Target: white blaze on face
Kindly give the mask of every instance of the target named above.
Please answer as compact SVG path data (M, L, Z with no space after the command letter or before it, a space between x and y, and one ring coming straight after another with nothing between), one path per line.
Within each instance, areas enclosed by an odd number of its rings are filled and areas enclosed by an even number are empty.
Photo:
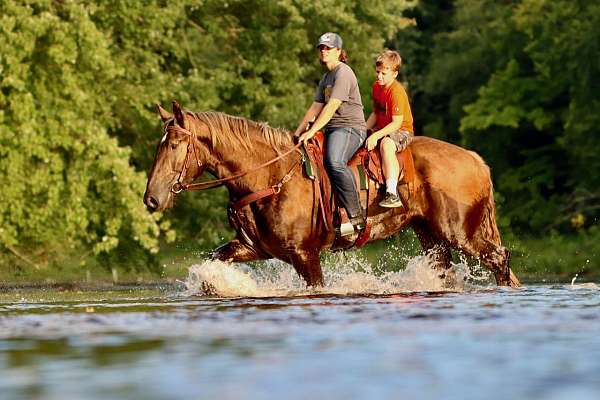
M160 144L162 145L167 139L168 133L167 128L171 122L172 120L173 119L169 120L165 123L164 133L165 132L162 138L161 139Z
M160 144L162 144L166 141L168 134L169 133L165 131L165 133L161 139Z

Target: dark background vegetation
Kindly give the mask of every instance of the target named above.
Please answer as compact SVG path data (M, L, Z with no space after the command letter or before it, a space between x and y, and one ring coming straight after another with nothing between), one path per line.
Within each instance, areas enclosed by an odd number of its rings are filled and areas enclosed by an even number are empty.
M410 93L417 134L433 136L478 151L492 168L498 207L498 219L505 244L512 250L515 271L537 277L597 274L600 159L597 155L600 142L600 3L574 0L320 1L288 0L211 1L186 0L28 1L0 0L0 277L3 282L81 279L109 271L147 279L181 275L191 260L201 259L207 250L232 236L225 217L226 193L222 190L183 194L175 209L163 215L149 215L141 202L147 175L161 131L154 103L168 105L175 99L193 111L218 110L293 130L312 99L314 87L322 72L313 45L324 31L337 31L343 38L353 69L357 72L365 105L369 109L374 57L385 47L399 50L404 60L401 79ZM367 250L371 257L386 250L385 244ZM390 241L398 243L414 240L408 233Z

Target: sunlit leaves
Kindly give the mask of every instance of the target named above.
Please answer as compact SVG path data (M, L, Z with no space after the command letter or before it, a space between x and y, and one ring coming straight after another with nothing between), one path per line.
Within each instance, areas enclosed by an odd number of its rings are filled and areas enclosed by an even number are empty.
M113 91L125 66L118 66L110 50L110 34L99 29L90 17L89 10L83 3L73 2L57 3L31 1L27 6L19 2L4 1L0 25L0 67L4 73L0 83L2 118L0 129L0 190L2 197L0 212L3 229L0 236L0 244L24 248L33 253L37 262L48 262L62 254L93 247L96 252L109 251L116 246L124 227L136 234L138 244L148 249L156 249L159 231L140 202L144 187L144 175L135 171L129 164L130 152L109 136L108 128L118 126L104 95Z
M99 1L0 0L0 194L0 249L16 246L29 252L36 263L52 262L67 253L104 255L127 250L126 244L152 252L157 252L162 231L166 240L174 240L175 230L204 247L222 241L227 221L224 215L225 191L184 195L168 220L147 214L142 202L145 179L161 129L152 105L158 101L166 105L176 98L187 108L198 111L214 109L291 128L298 122L313 96L315 83L322 73L314 47L317 37L327 30L341 33L365 94L372 81L372 58L382 49L384 40L393 36L405 22L401 13L412 1L272 1L257 0L245 1L188 0L154 1L115 0Z

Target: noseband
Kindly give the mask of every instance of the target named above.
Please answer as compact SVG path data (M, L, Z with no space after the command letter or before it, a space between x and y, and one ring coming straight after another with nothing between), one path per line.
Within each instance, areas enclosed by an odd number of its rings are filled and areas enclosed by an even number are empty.
M187 146L185 159L181 170L179 173L177 180L171 187L171 192L178 194L184 190L185 188L183 180L189 168L189 164L190 154L193 153L196 159L197 165L199 169L203 166L198 155L196 147L194 144L196 137L195 132L185 129L175 124L173 125L165 127L165 134L172 132L178 132L186 134L188 137L188 142Z

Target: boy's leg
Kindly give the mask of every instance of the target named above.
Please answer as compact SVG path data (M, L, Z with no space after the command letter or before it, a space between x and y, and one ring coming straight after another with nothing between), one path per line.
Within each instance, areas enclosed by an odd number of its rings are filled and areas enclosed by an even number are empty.
M386 137L381 140L380 147L383 164L383 170L386 181L386 189L388 193L397 193L396 189L400 171L396 153L397 147L393 140L388 137ZM394 183L388 187L388 182L392 182Z
M387 136L380 141L380 148L386 185L386 195L384 199L379 205L383 207L398 207L403 205L397 191L397 187L400 171L399 163L396 157L397 146L395 142Z

